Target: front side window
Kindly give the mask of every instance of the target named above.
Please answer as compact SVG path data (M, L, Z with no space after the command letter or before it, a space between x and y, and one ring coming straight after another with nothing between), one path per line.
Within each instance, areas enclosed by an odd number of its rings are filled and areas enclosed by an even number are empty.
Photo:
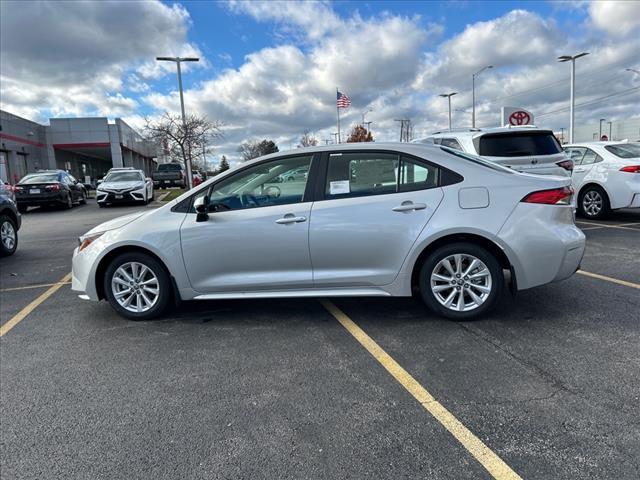
M580 165L585 152L586 148L578 147L571 147L564 150L569 155L570 159L574 162L575 165Z
M222 180L211 187L200 191L193 199L206 195L209 195L209 210L213 212L263 207L299 203L303 201L307 180L308 173L311 163L312 155L291 157L258 164L236 173ZM291 180L282 180L286 177L293 176Z

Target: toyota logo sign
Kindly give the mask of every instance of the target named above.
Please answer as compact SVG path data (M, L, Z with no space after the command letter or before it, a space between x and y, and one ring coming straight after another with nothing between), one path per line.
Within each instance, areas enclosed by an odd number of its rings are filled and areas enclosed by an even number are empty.
M525 111L519 110L511 113L508 119L510 125L525 125L529 124L531 119L529 113Z

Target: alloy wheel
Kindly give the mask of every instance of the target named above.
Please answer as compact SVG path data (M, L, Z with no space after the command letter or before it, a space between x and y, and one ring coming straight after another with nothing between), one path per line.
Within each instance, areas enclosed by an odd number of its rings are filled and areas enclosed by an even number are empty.
M590 190L584 194L582 201L582 206L585 213L589 216L596 216L600 213L602 209L604 204L604 200L601 194L596 190Z
M149 311L158 301L160 291L160 287L157 275L147 266L138 262L128 262L121 265L114 273L111 281L111 285L113 296L120 306L131 312L138 313L143 313Z
M437 263L431 274L430 281L431 291L438 302L446 308L453 311L464 312L473 310L485 303L492 291L492 278L490 270L483 261L470 254L454 254L446 257Z
M16 240L16 234L15 229L13 225L10 221L6 221L1 224L0 230L0 240L7 251L11 251L14 249Z

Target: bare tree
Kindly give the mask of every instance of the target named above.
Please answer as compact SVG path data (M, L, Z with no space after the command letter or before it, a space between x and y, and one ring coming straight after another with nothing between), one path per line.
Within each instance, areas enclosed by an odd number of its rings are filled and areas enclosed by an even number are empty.
M298 146L299 147L304 147L315 146L319 143L317 139L309 130L305 130L302 137L300 138L300 142Z
M168 153L172 161L182 163L187 167L187 162L192 163L192 151L194 155L205 154L209 151L208 145L214 139L222 136L222 122L209 120L205 117L192 114L187 116L184 125L180 115L176 115L165 112L158 120L145 119L145 136L152 141L163 146ZM197 165L200 170L202 165Z
M278 152L279 150L276 144L271 140L265 139L261 141L253 140L245 142L238 147L238 151L242 156L244 161L246 161L265 155Z

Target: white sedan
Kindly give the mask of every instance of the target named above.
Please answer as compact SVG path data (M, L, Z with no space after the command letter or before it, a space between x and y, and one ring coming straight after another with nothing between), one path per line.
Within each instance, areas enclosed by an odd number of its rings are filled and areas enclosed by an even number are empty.
M599 219L604 217L612 210L627 208L640 208L640 143L602 142L586 142L564 146L565 150L574 163L572 179L573 188L577 193L577 207L582 216L591 219Z

